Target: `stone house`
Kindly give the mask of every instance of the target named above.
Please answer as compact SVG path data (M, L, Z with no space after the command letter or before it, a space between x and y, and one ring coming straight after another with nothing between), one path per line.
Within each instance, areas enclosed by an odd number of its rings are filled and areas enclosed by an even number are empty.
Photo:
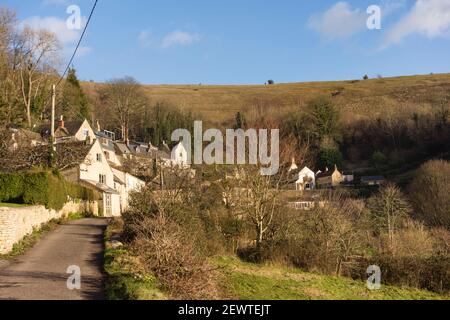
M343 174L338 170L337 166L335 166L334 170L328 170L328 169L324 172L318 172L316 176L316 183L318 188L331 188L338 187L344 180Z
M89 139L92 141L96 139L96 136L92 128L87 120L81 121L71 121L65 122L62 115L55 125L55 138L57 143L65 142L70 141L85 141ZM49 124L41 127L41 136L46 139L50 138L51 134L51 127Z

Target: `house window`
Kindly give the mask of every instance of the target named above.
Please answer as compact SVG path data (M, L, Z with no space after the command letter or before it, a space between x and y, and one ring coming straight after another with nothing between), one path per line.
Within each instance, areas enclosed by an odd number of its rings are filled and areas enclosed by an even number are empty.
M83 135L85 139L86 137L86 140L89 136L89 129L83 129Z
M102 154L100 153L99 152L96 156L97 162L102 162Z
M99 177L99 182L102 184L106 184L106 175L104 175L100 174Z

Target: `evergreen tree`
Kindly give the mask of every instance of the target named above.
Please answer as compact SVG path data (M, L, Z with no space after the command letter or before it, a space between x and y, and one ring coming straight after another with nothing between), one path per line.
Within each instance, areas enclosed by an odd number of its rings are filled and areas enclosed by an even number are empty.
M79 81L76 75L76 70L70 67L63 90L61 102L61 114L65 116L66 119L78 119L82 120L90 118L90 109L89 105L88 100L82 89Z

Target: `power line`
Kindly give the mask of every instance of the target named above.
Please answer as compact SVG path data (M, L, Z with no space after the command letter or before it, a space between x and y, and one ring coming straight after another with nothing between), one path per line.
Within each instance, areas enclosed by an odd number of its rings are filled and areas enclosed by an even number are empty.
M56 85L57 87L61 83L69 69L74 59L82 41L92 17L96 8L98 0L95 0L95 2L91 10L89 17L82 33L75 49L66 67L64 72L61 76L57 84Z

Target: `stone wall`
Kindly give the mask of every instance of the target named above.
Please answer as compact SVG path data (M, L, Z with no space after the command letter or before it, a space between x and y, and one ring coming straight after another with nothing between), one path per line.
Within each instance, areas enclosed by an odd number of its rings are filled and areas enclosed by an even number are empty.
M20 241L27 235L33 232L33 228L38 228L53 219L58 219L66 217L71 213L84 212L88 212L98 216L98 204L95 202L70 202L65 205L63 209L59 211L51 210L46 209L44 206L35 206L15 208L0 207L0 254L8 254L12 249L14 244Z

